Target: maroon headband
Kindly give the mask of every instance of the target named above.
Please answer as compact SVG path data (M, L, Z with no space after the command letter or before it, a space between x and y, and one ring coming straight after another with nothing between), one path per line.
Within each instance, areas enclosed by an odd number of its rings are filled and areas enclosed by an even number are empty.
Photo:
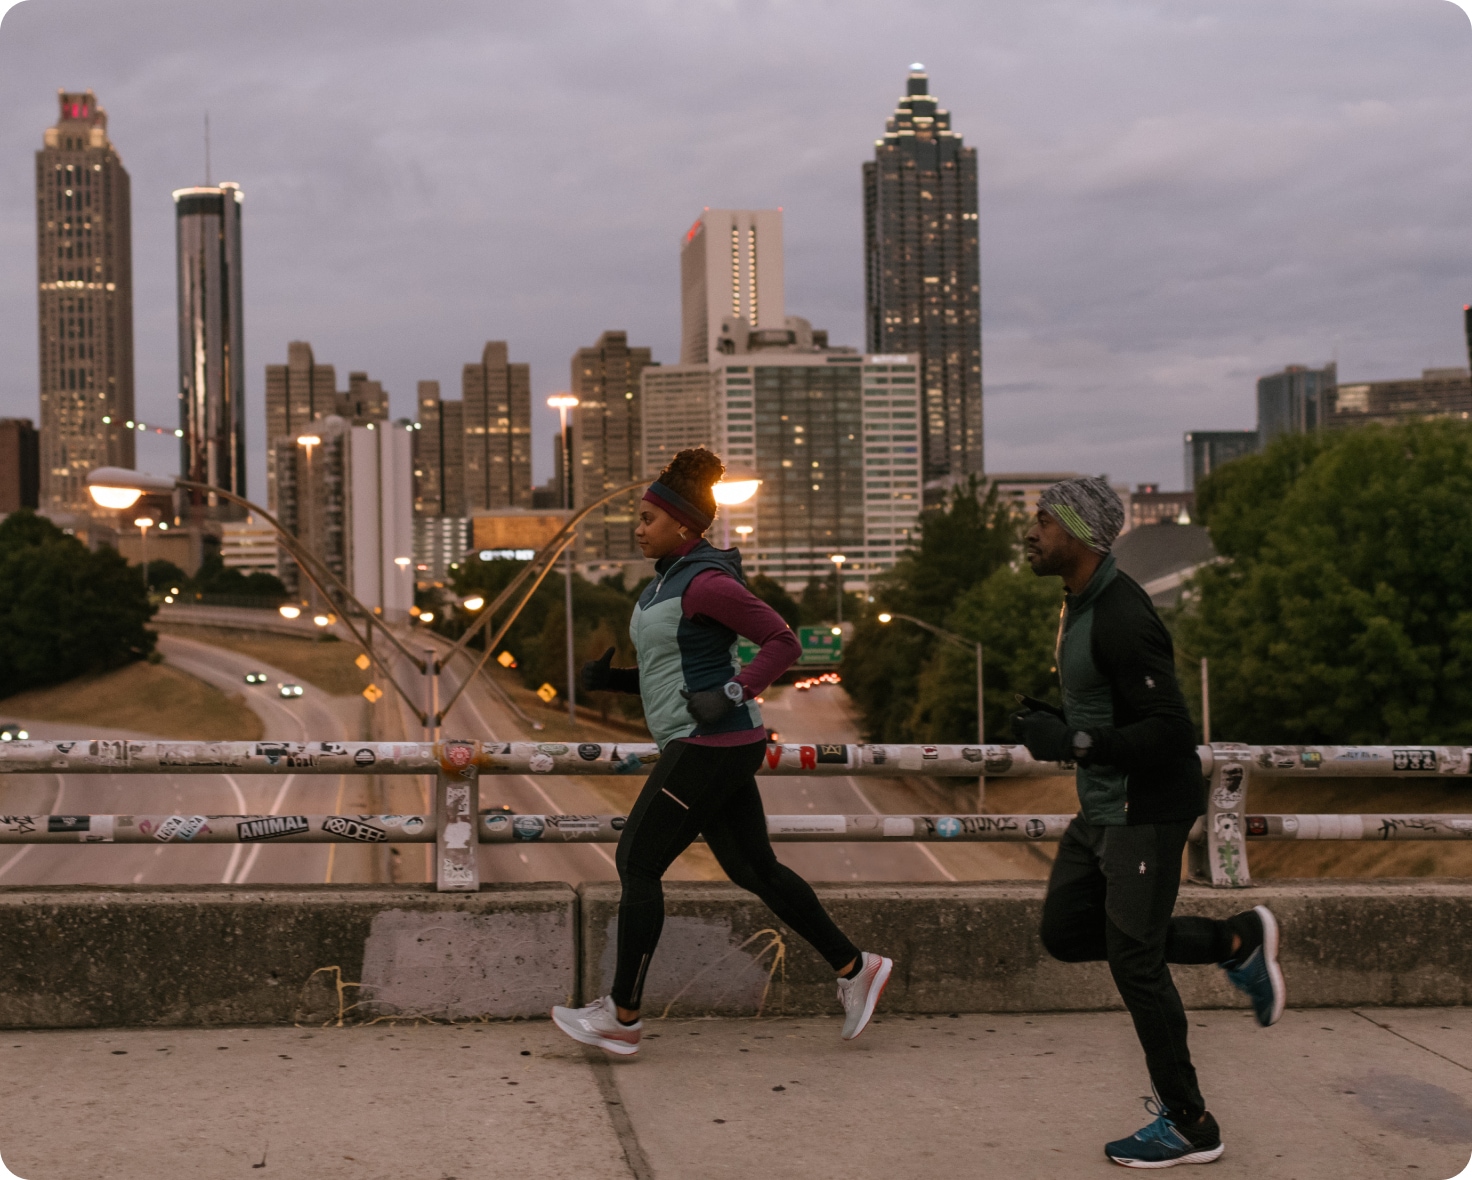
M655 504L665 511L679 523L699 533L705 532L713 522L713 516L707 515L667 485L657 481L648 488L642 499Z

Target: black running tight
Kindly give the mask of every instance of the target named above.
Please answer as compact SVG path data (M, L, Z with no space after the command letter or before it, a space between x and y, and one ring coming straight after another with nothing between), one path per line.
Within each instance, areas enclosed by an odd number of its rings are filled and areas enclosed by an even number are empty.
M661 878L679 854L701 834L731 881L758 896L786 925L812 944L837 972L860 954L834 923L804 879L778 861L769 842L766 819L755 777L766 747L763 741L728 747L701 746L677 739L667 745L633 808L618 845L617 866L622 886L617 936L617 964L611 997L623 1009L640 1008L645 977L662 930L664 911Z

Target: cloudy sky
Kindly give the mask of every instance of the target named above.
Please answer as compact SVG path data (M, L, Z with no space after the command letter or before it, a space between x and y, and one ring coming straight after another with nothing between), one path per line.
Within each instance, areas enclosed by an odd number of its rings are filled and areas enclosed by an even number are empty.
M1254 379L1286 363L1338 361L1342 379L1388 378L1466 362L1459 309L1472 299L1472 25L1449 0L469 0L24 0L0 24L0 416L37 416L33 153L56 114L56 89L95 89L132 180L138 415L173 426L176 376L171 189L204 180L203 114L212 120L214 180L238 180L246 192L246 350L252 491L263 491L263 371L300 338L340 372L364 368L390 390L395 415L412 415L415 381L434 377L458 397L460 367L490 338L507 339L541 396L567 385L571 352L615 327L668 363L677 359L679 237L703 206L785 207L787 308L862 347L861 166L917 59L979 159L987 467L994 471L1079 469L1180 487L1182 431L1254 425ZM177 444L153 438L140 447L140 467L173 471ZM537 478L548 475L555 418L540 411Z

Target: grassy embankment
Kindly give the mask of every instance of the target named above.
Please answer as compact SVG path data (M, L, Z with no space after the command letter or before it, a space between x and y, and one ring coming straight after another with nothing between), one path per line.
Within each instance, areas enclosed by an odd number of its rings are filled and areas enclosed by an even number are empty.
M20 693L0 701L0 713L7 717L75 725L79 736L85 736L88 726L137 732L164 738L206 740L255 740L264 735L260 721L238 693L229 695L166 664L139 662L109 672L81 677L66 683Z

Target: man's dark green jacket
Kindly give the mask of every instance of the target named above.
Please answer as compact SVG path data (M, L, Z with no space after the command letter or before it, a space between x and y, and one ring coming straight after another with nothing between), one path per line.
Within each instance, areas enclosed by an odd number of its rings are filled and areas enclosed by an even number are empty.
M1094 744L1089 763L1077 769L1077 789L1084 818L1095 825L1162 823L1191 819L1205 812L1205 791L1194 726L1176 679L1172 639L1145 591L1118 568L1112 555L1105 558L1081 593L1066 595L1056 654L1066 719L1071 729L1089 732Z

